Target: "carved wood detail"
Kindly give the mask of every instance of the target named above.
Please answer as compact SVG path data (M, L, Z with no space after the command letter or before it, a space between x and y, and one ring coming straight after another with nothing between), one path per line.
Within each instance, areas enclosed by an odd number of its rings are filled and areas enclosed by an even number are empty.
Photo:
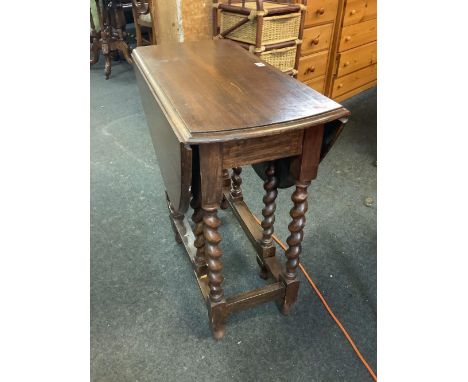
M286 264L286 272L285 274L286 278L292 280L296 278L298 264L299 262L299 256L302 249L301 245L303 238L303 229L306 221L305 214L308 208L307 197L307 188L311 182L296 182L296 188L291 197L294 204L293 208L290 211L290 215L292 220L288 227L290 234L287 240L288 248L286 252L287 259Z
M222 251L218 244L221 242L221 234L217 231L222 221L217 217L217 208L203 209L204 213L203 220L204 227L203 232L205 244L205 254L207 258L208 268L208 283L210 290L210 300L213 302L219 302L224 298L224 293L221 285L224 279L222 272L223 265L221 261Z
M274 230L275 215L276 205L275 201L277 197L278 193L277 189L278 181L275 175L275 166L274 162L270 162L269 166L267 167L265 171L267 178L264 183L264 189L266 193L263 198L263 202L265 206L262 210L263 220L261 224L263 231L262 235L261 244L266 246L272 244L272 237Z
M242 169L241 167L233 167L233 172L231 176L231 196L236 200L241 200L243 199L241 187L242 181L241 175Z

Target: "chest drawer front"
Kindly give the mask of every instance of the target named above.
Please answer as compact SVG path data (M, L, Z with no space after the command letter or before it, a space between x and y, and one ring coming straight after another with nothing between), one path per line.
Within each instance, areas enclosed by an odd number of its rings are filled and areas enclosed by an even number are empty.
M335 20L337 10L338 6L338 0L313 0L308 3L306 12L305 21L305 27L318 24L326 22L331 22Z
M333 23L323 25L304 29L303 40L301 51L301 55L306 55L329 48L332 33Z
M323 94L324 90L325 80L325 76L321 76L304 83L307 85L318 92Z
M301 81L305 81L324 75L326 71L326 67L328 56L328 50L323 52L317 53L312 55L300 58L298 70L297 79Z
M359 70L342 77L334 80L332 94L332 98L339 96L361 86L365 85L365 84L376 80L377 76L377 64L375 64Z
M377 20L373 19L368 21L343 27L341 36L339 48L339 52L340 52L368 43L372 42L377 40Z
M377 0L348 0L345 7L344 11L343 22L343 26L345 26L373 19L377 17Z
M368 44L357 47L358 48L351 49L339 54L337 76L340 77L370 65L377 63L377 42L373 42Z

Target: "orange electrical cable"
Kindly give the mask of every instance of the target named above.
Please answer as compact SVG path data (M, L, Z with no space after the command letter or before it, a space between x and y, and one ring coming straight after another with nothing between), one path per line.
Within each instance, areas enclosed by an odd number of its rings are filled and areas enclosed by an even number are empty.
M360 352L353 340L339 320L333 312L318 288L313 281L301 263L299 263L299 267L302 272L305 276L312 287L317 294L327 311L333 319L344 335L359 358L370 374L374 381L377 381L377 377L375 373ZM287 249L286 245L273 233L272 237L285 252ZM255 215L254 218L258 224L261 224L257 217Z

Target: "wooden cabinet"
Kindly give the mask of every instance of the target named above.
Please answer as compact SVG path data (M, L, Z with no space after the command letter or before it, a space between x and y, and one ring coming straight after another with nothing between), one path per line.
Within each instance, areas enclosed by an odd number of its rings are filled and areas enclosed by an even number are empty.
M338 17L340 25L334 36L333 43L337 50L332 55L330 61L334 68L330 70L331 76L326 87L326 94L338 101L342 101L360 92L368 89L376 85L377 79L377 0L344 0L342 11Z
M326 90L327 80L331 74L331 68L330 61L332 44L335 32L335 25L337 13L341 0L308 0L307 8L305 17L304 28L301 47L301 51L298 68L297 79L323 94L326 94ZM301 1L296 0L297 4Z
M377 0L308 0L307 10L305 18L302 47L297 76L298 79L314 89L336 100L341 101L370 88L376 85L377 79Z

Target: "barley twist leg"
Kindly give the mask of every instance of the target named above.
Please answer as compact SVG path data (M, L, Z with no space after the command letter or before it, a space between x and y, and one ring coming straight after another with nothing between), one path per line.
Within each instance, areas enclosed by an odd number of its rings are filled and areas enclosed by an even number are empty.
M297 182L295 191L293 193L291 198L294 204L293 208L290 211L290 215L292 220L288 227L290 234L287 240L288 248L286 252L287 259L286 266L286 271L285 275L287 279L292 280L296 278L299 261L299 256L302 249L301 245L303 238L303 229L306 221L305 214L308 208L307 199L307 188L309 184L305 183Z

